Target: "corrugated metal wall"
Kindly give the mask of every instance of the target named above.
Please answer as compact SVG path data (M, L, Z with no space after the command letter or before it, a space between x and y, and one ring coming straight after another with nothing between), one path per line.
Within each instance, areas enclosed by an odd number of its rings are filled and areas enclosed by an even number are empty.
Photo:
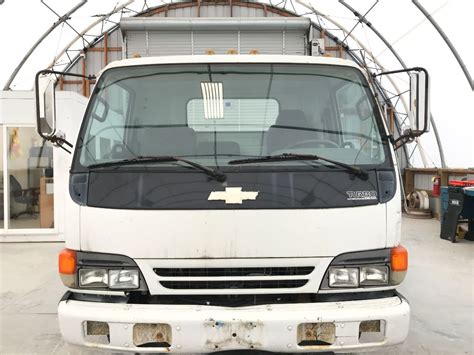
M198 30L196 31L126 31L126 57L131 58L135 57L177 55L203 55L211 51L216 54L226 54L230 51L234 51L239 54L250 54L255 51L260 54L306 55L307 39L304 31L226 31Z

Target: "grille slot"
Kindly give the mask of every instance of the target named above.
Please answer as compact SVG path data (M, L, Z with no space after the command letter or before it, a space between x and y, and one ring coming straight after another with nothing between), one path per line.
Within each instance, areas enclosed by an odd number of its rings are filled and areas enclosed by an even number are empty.
M300 266L296 267L250 267L228 268L155 268L154 271L159 277L159 281L162 286L169 289L182 290L220 290L227 289L231 290L242 289L284 289L301 287L308 283L307 276L314 270L314 266Z
M282 288L294 288L304 286L309 280L253 280L231 281L223 280L225 281L160 281L160 283L163 287L171 289L186 289L190 290L197 289L256 289L267 288L271 289Z
M158 276L165 277L238 277L261 276L300 276L309 275L314 270L314 266L305 266L303 267L255 267L233 268L155 268L154 271Z

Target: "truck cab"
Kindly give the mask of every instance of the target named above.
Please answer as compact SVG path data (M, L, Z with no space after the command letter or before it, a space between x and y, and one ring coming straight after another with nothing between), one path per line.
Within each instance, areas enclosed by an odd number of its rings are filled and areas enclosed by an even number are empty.
M263 350L279 352L358 351L399 344L407 337L410 312L408 302L396 290L408 269L408 252L400 245L401 199L400 179L392 138L389 134L368 73L352 61L325 57L256 54L252 55L187 55L127 59L110 63L98 76L74 147L69 182L70 197L77 209L74 224L78 226L59 256L59 274L68 290L59 304L58 315L62 338L75 344L118 351L202 353L224 350ZM48 92L54 85L37 85L39 131L64 148L66 139L57 133L43 133L55 96Z

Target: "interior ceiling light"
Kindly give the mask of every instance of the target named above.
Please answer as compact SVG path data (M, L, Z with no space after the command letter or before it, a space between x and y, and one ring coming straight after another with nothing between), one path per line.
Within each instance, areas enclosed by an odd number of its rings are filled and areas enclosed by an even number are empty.
M224 117L223 87L223 83L219 82L201 82L201 86L202 94L204 105L204 113L205 119L223 119Z

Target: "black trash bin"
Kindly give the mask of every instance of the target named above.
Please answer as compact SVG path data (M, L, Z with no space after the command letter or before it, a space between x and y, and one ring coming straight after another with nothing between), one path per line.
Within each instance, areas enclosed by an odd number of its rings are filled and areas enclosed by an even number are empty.
M474 239L474 191L472 188L454 187L450 186L448 189L448 204L446 212L443 215L440 237L447 240L456 241L456 230L459 219L468 219L468 232L465 237L465 239L473 241Z

